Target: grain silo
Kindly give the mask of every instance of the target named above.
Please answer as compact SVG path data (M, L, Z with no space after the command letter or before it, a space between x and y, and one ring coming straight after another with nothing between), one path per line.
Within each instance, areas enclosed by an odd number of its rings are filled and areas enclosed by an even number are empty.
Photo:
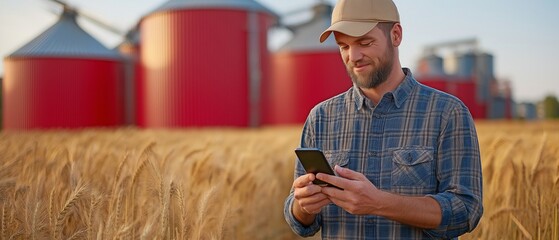
M138 120L139 125L145 127L229 126L259 126L261 82L266 81L269 74L269 54L267 46L268 29L275 23L276 15L266 8L253 0L172 0L164 4L143 18L140 23L141 41L141 59L143 74L140 88L144 90L139 103L142 110Z
M475 76L477 71L476 66L476 53L470 51L458 55L457 57L458 67L457 72L456 74L461 77L468 77Z
M303 123L312 107L318 103L349 89L352 85L341 58L338 47L333 36L322 43L319 42L319 35L330 26L332 7L324 3L320 3L314 7L314 16L310 21L289 28L293 31L293 38L272 55L272 76L271 81L265 85L265 106L263 110L263 119L265 124L290 124Z
M120 57L116 52L109 50L80 28L76 22L76 12L66 7L56 23L37 37L5 58L5 76L3 88L4 104L3 124L5 129L60 128L74 128L108 126L117 126L123 123L122 94L122 75Z
M444 59L441 57L435 54L428 54L420 59L418 69L417 75L434 76L441 76L446 75L444 68Z
M477 81L477 85L478 101L483 102L487 102L491 97L491 93L490 91L491 87L491 83L495 80L494 71L494 58L492 54L486 53L479 53L476 57L476 67L477 69L476 73Z

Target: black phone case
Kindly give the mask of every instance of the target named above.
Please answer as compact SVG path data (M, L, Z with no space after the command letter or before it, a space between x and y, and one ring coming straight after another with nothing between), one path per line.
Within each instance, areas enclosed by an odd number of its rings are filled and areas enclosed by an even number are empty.
M336 175L335 174L332 168L321 150L314 148L296 148L295 152L300 162L303 166L307 173L314 173L312 174L323 173L332 175ZM324 186L324 185L334 187L341 189L341 188L332 185L317 179L313 181L314 184Z

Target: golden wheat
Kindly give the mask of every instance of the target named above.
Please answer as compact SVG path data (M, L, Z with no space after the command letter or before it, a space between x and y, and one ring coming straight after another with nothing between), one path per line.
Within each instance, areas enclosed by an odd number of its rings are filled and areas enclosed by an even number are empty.
M485 212L479 226L471 233L465 235L463 239L558 239L557 230L559 223L557 219L557 209L559 205L559 186L555 180L559 175L559 122L522 122L488 121L475 123L478 130L482 158L484 181L484 204Z
M298 239L291 231L283 219L283 202L292 184L294 159L293 149L298 145L301 126L253 129L229 129L140 130L132 128L111 129L90 129L77 131L0 132L0 239L52 239ZM475 124L478 130L481 149L484 179L484 199L485 213L477 229L462 238L467 239L559 239L559 122L479 122Z

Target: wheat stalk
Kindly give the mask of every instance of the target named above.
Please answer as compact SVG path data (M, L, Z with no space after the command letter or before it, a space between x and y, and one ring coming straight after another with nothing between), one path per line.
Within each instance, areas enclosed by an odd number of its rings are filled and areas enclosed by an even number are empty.
M130 191L131 197L129 198L130 200L130 204L128 204L126 208L126 212L125 216L128 216L128 207L130 207L132 212L132 219L135 219L136 215L136 206L133 201L137 200L136 199L136 195L135 190L136 182L139 176L139 175L148 163L153 153L153 152L152 148L155 146L155 142L151 142L147 147L145 147L140 156L141 162L139 166L136 170L133 175L132 180L130 187ZM132 235L135 235L135 232L133 228L132 231Z
M1 220L2 222L1 227L1 231L0 231L2 238L3 239L7 239L8 219L8 214L6 208L6 204L5 202L2 206L2 216Z
M120 190L116 196L115 202L116 201L113 206L117 206L113 209L111 209L113 213L110 217L109 223L113 230L113 232L116 231L117 227L121 225L120 218L121 220L122 210L122 202L123 204L122 197L123 195L121 191ZM126 224L126 221L124 221L124 224Z
M199 239L203 238L202 235L203 230L205 226L205 224L204 220L206 220L209 218L206 215L208 208L208 201L210 197L212 197L217 190L217 186L212 186L204 193L202 195L198 200L197 217L196 215L195 225L193 228L194 232L192 238L195 239Z
M558 221L559 215L559 209L558 205L555 205L553 211L554 214L553 215L554 221L553 219L552 232L553 240L558 240L559 238L559 219Z
M125 162L127 162L129 156L129 152L127 151L125 155L121 161L120 162L117 168L116 175L113 182L113 194L114 194L117 188L118 183L120 183L121 176L123 167L124 167Z
M35 239L37 238L37 234L35 234L39 231L40 227L38 227L37 219L38 217L38 212L40 203L38 200L35 204L33 211L33 215L31 221L31 230L30 228L31 234L31 239Z
M54 218L54 193L55 189L53 188L50 193L49 198L49 223L51 235L52 239L56 239L55 232L56 232L55 227L56 224Z
M186 218L187 216L186 211L184 194L182 190L182 186L177 186L173 181L171 184L171 194L176 196L178 202L179 210L179 224L178 229L176 234L178 239L184 239L186 238L186 234L188 230L186 226Z
M93 239L93 217L94 213L102 199L102 197L100 196L92 196L90 200L89 211L87 225L87 230L86 228L88 239Z
M155 145L155 142L151 142L146 148L145 147L140 157L141 161L141 163L134 173L133 176L131 185L132 187L136 185L135 184L137 180L139 175L148 162L149 162L150 156L151 155L153 151L152 149Z
M511 214L509 215L512 220L516 225L524 236L524 237L528 239L532 239L532 236L521 223L514 215Z
M87 234L85 233L87 233L87 229L81 229L77 231L69 237L68 236L67 240L78 239L84 238L80 236Z
M547 134L545 131L542 136L541 143L535 152L536 154L534 158L534 160L535 164L533 166L531 170L532 175L534 175L534 174L540 165L542 165L542 157L544 149L547 139Z
M80 182L78 185L70 195L63 207L61 211L59 212L55 221L55 239L60 236L62 230L62 226L64 222L64 220L71 209L71 208L75 206L78 200L79 200L83 193L86 188L86 185Z

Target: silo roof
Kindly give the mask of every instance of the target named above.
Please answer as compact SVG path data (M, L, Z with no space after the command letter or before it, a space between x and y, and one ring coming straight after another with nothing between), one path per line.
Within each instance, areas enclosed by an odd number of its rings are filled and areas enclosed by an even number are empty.
M132 28L126 33L124 41L114 48L117 52L120 46L127 44L135 45L136 46L140 45L141 39L141 37L139 25L137 25Z
M258 11L267 13L277 18L277 14L272 11L261 4L253 0L170 0L154 10L150 14L152 13L164 11L186 9L221 9L226 8L246 10L254 11Z
M278 49L278 52L289 51L322 51L326 50L329 51L333 50L338 51L339 48L334 38L330 37L320 44L319 37L331 24L331 7L326 5L321 4L314 7L315 16L308 22L295 26L289 27L293 32L293 37L284 45Z
M76 13L65 11L56 23L31 41L8 56L8 58L13 57L59 57L82 58L117 59L122 58L118 53L107 48L82 29L76 22Z

